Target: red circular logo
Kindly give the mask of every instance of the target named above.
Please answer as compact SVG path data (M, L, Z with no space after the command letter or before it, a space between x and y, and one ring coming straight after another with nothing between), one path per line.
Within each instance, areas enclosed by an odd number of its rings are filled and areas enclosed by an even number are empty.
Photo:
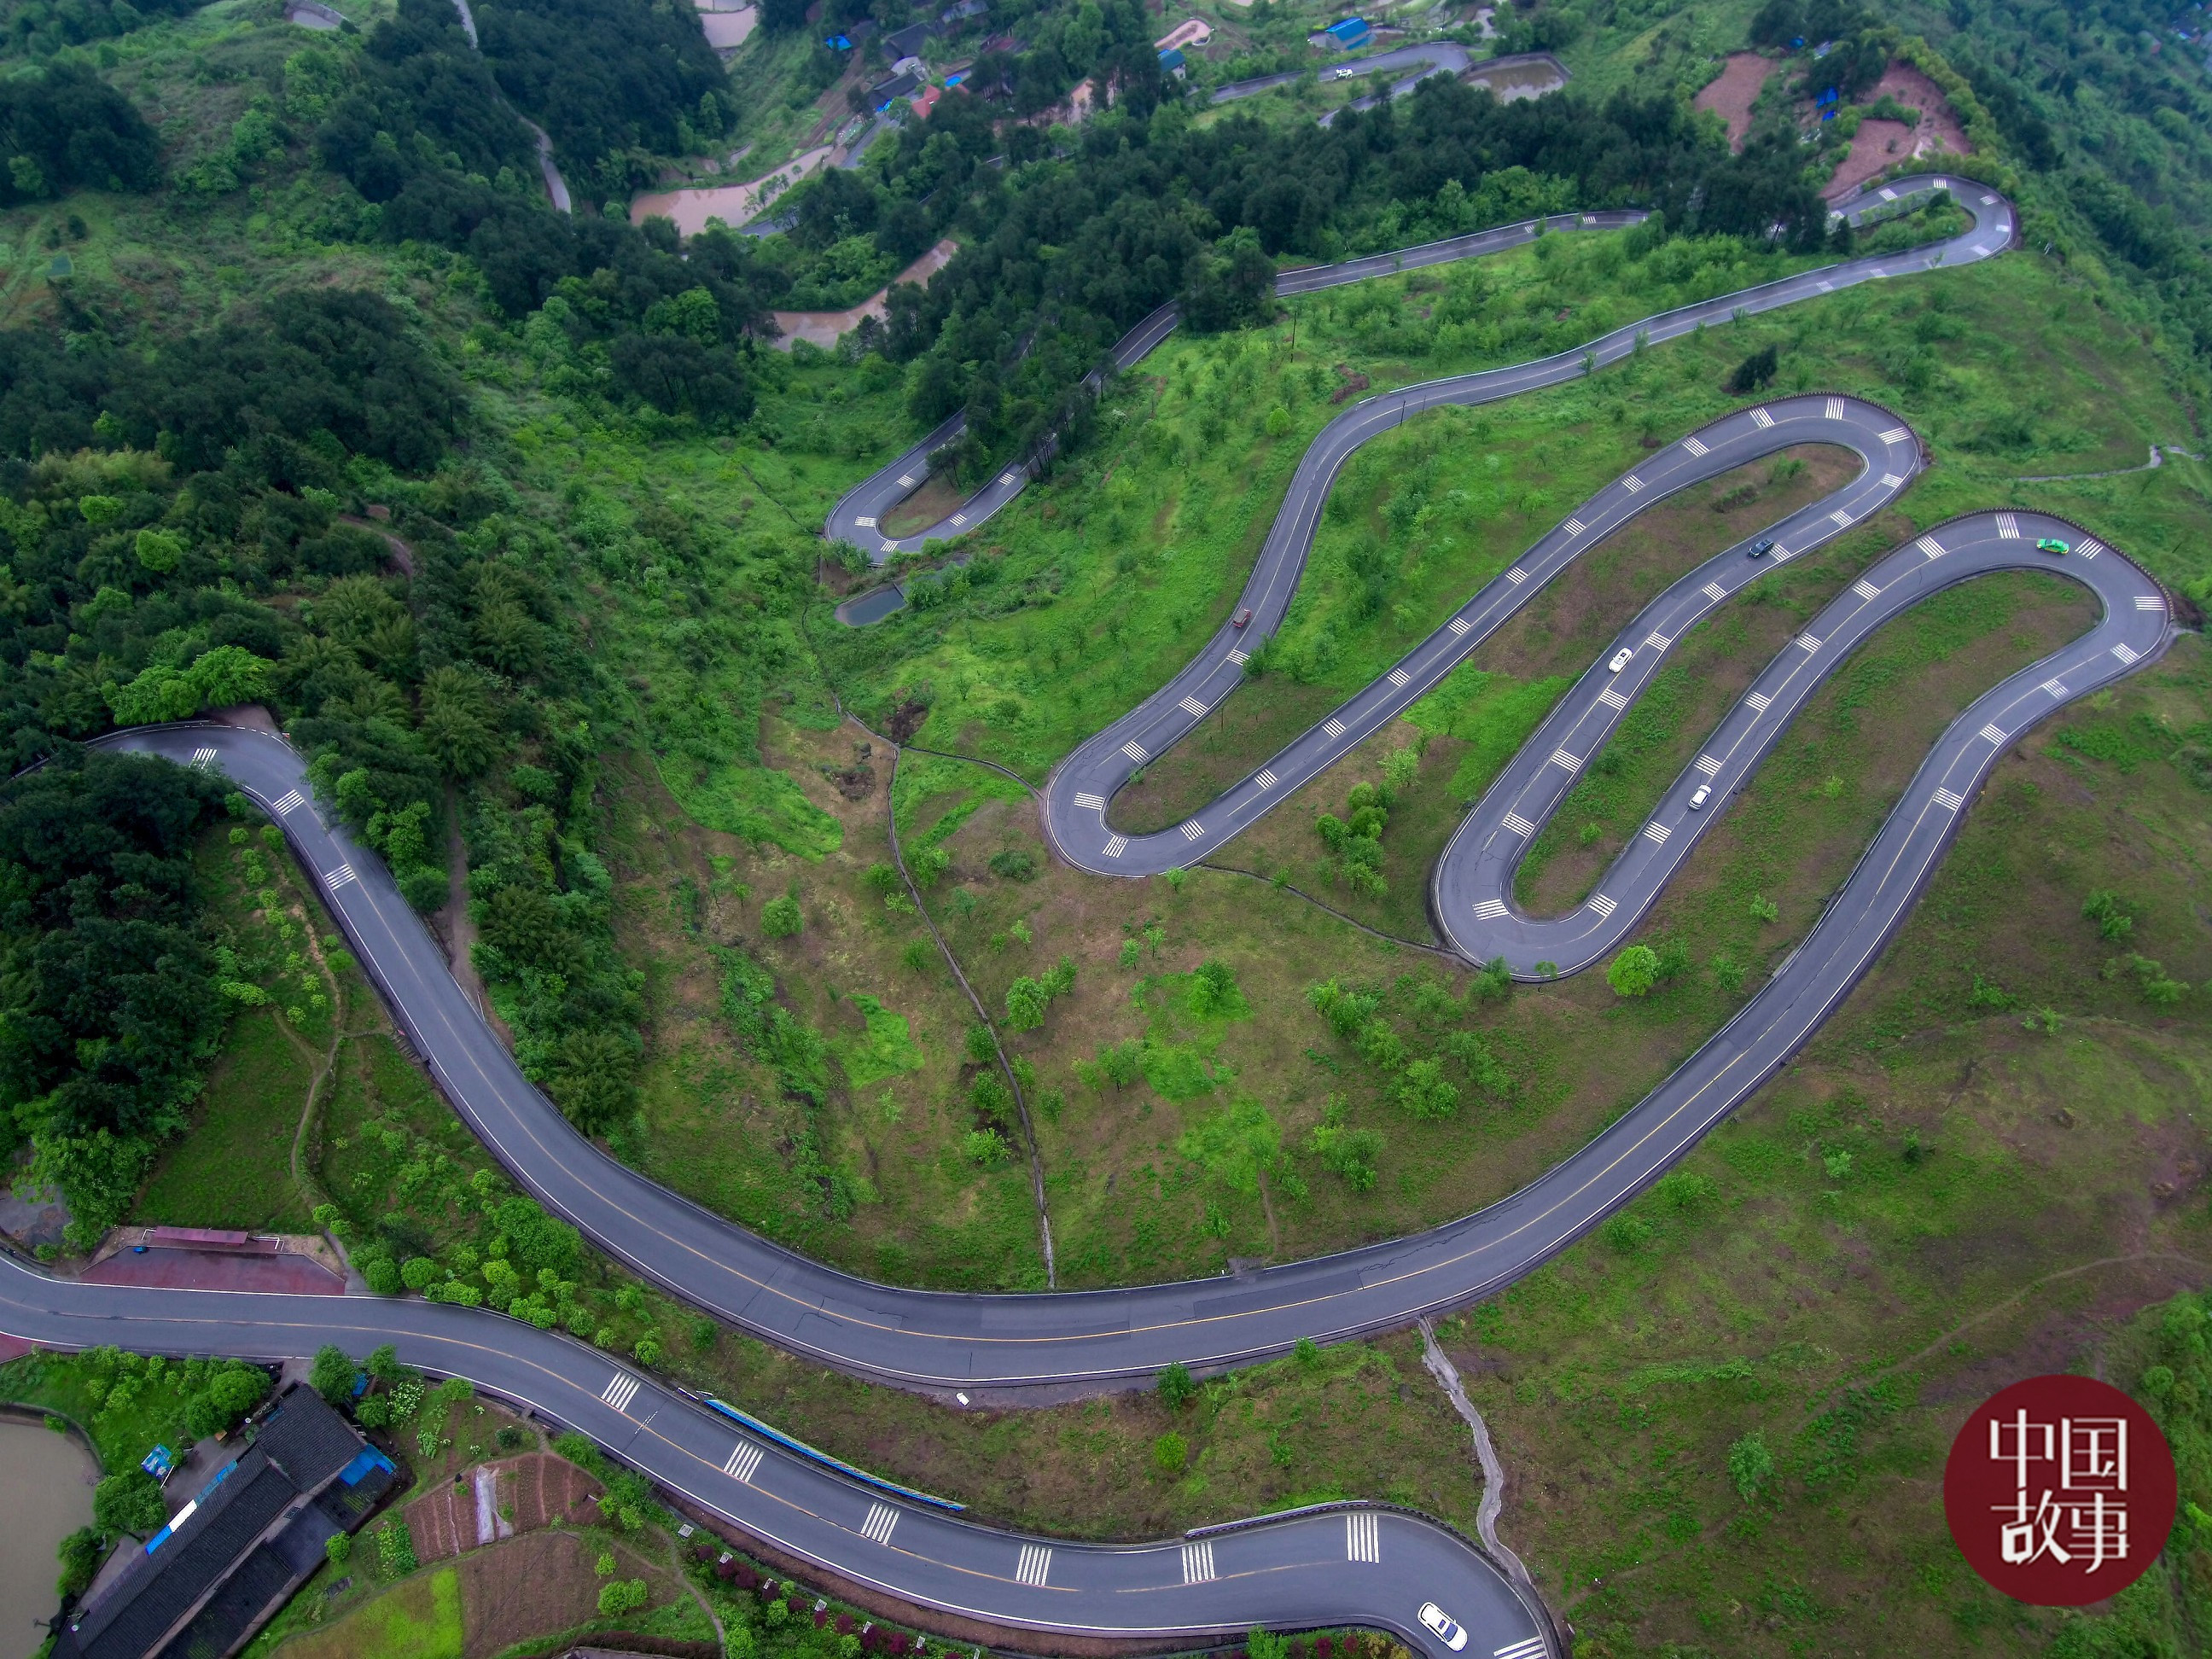
M2179 1486L2173 1459L2163 1434L2148 1412L2122 1391L2090 1377L2050 1374L2006 1387L1975 1410L1958 1433L1946 1467L1942 1492L1950 1531L1968 1563L1991 1587L2033 1605L2079 1607L2101 1601L2132 1583L2161 1553L2175 1517Z

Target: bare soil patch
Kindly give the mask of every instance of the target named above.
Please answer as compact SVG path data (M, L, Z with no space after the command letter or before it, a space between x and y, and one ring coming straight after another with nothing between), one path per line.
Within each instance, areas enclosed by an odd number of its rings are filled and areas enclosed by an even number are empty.
M1746 52L1728 57L1722 75L1698 91L1693 101L1698 109L1713 111L1724 119L1731 148L1740 150L1750 127L1753 108L1765 82L1782 65L1756 52Z
M568 1630L597 1618L599 1582L592 1572L597 1547L572 1532L535 1533L471 1554L459 1561L465 1637L462 1659L487 1659L532 1638ZM644 1578L657 1607L682 1591L668 1570L618 1545L616 1552L618 1577Z
M1894 61L1863 101L1870 105L1886 96L1921 114L1917 127L1880 118L1863 120L1853 138L1850 150L1821 193L1825 200L1836 201L1901 160L1972 155L1974 149L1942 89L1916 66Z
M581 1526L596 1522L599 1483L582 1468L551 1454L536 1453L489 1466L495 1481L495 1516L516 1534L538 1530L559 1522ZM474 1469L446 1481L408 1505L404 1514L418 1560L425 1562L463 1554L489 1540L480 1537Z

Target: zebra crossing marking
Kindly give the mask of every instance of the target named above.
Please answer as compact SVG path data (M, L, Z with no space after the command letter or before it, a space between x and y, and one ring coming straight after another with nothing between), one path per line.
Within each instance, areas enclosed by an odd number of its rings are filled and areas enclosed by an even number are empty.
M1753 692L1746 699L1746 703L1757 713L1765 713L1771 705L1772 698L1765 693Z
M1580 758L1562 749L1555 750L1550 759L1571 775L1578 769L1582 763Z
M1654 821L1647 824L1643 833L1644 837L1656 844L1663 844L1669 837L1671 831L1668 826Z
M1324 730L1330 737L1340 738L1345 735L1347 729L1340 720L1333 718L1324 724Z
M1983 194L1980 198L1981 205L1994 205L1997 200L1996 197L1991 194Z
M1370 1511L1353 1511L1346 1515L1346 1559L1370 1564L1380 1564L1379 1516Z
M1668 636L1654 632L1647 636L1644 642L1644 646L1663 652L1672 645L1672 640Z
M1016 1581L1021 1584L1031 1587L1044 1587L1047 1583L1053 1550L1048 1547L1025 1545L1021 1547L1016 1571Z
M1588 902L1589 908L1595 912L1601 918L1609 918L1617 908L1617 902L1608 896L1600 894L1594 894Z
M1449 621L1449 627L1455 637L1462 636L1471 630L1471 626L1462 618L1455 617Z
M1180 827L1182 835L1187 842L1192 842L1202 837L1206 832L1203 827L1195 821L1185 821Z
M1138 744L1133 740L1125 744L1122 748L1122 752L1133 761L1141 764L1149 758L1146 751Z
M1533 1636L1494 1650L1493 1659L1542 1659L1545 1652L1544 1644L1540 1637Z
M1644 486L1641 478L1632 474L1623 480L1623 484L1626 490L1632 495L1640 492Z
M602 1401L620 1413L638 1392L641 1385L637 1378L625 1372L617 1371L600 1395Z
M1217 1577L1212 1540L1182 1544L1181 1552L1183 1581L1186 1585L1211 1582Z
M274 805L274 810L279 817L286 817L307 803L304 797L298 790L294 789L279 798Z
M956 513L951 516L949 522L957 526L964 526L967 521L965 513Z
M1258 775L1255 781L1259 787L1263 790L1273 787L1278 780L1271 769L1262 769Z
M898 482L901 488L912 488L917 481L912 474L902 475Z
M872 1503L861 1528L862 1535L880 1545L887 1546L901 1512L888 1504Z
M1178 706L1194 717L1203 716L1206 712L1206 706L1188 696L1180 700Z
M2124 665L2130 665L2139 659L2141 654L2128 645L2123 643L2113 647L2112 654Z
M1893 201L1897 199L1897 193L1893 188L1884 187L1879 193L1881 199L1887 201Z
M1808 634L1799 635L1796 641L1797 645L1809 653L1816 653L1821 646L1821 641Z
M1886 431L1879 434L1879 440L1886 444L1893 445L1904 442L1911 437L1909 428L1897 427Z
M327 885L330 890L335 891L358 879L356 872L349 864L341 864L327 878Z
M1516 586L1525 583L1528 578L1527 573L1517 566L1509 569L1505 574L1509 583Z
M2068 694L2068 690L2063 682L2055 678L2044 683L2039 689L2056 698L2064 698Z
M897 541L887 539L882 542L879 551L886 555L894 554L899 550L899 546Z
M2018 539L2021 538L2016 517L2010 514L1998 514L1995 519L2000 539Z
M1825 407L1826 418L1832 421L1840 421L1844 418L1844 413L1843 399L1831 396L1826 401Z
M1709 778L1716 775L1722 768L1723 762L1709 755L1700 755L1695 763L1695 769L1701 775Z
M213 747L202 747L195 750L190 763L191 769L201 770L209 769L216 758L219 750Z
M1609 686L1600 691L1598 701L1604 705L1617 710L1627 708L1628 700L1618 691Z
M1693 435L1684 440L1684 447L1691 455L1702 457L1709 453L1709 447L1698 438Z
M1249 660L1249 653L1240 649L1232 648L1228 653L1227 660L1232 664L1241 665Z
M2008 740L2008 735L1993 723L1989 723L1982 728L1978 735L1984 739L2001 746Z
M751 1478L763 1460L763 1449L748 1443L740 1442L733 1449L723 1467L723 1472L738 1481L750 1484Z
M2158 596L2148 595L2137 595L2135 599L2135 608L2139 611L2163 613L2166 608L2163 599Z
M1935 804L1949 811L1957 811L1963 805L1964 797L1947 788L1940 788L1936 791L1933 798Z
M1524 838L1532 838L1535 832L1536 825L1516 811L1508 810L1502 820L1503 827Z
M1078 793L1074 797L1074 804L1079 809L1103 810L1106 803L1103 797L1093 793Z
M1505 902L1495 898L1477 902L1474 907L1474 915L1482 919L1503 919L1508 913Z
M1565 522L1565 528L1570 537L1577 536L1583 533L1586 527L1578 519L1571 518Z
M1402 689L1409 681L1411 677L1404 669L1395 669L1386 677L1389 684L1395 687Z
M1883 477L1881 482L1886 488L1894 489L1901 486L1905 481L1901 475L1892 473L1886 473Z
M1127 843L1126 836L1117 834L1109 838L1103 849L1104 856L1115 859L1121 857Z
M1829 514L1830 519L1840 527L1847 527L1853 520L1848 509L1838 508Z
M1726 598L1726 591L1717 581L1709 581L1700 591L1710 599L1716 603Z
M1010 485L1015 482L1016 473L1011 471L1001 474L998 481L1001 486Z
M1765 408L1758 408L1752 412L1752 417L1755 424L1762 428L1771 428L1775 423L1773 418Z
M2102 544L2093 538L2085 538L2075 549L2076 555L2085 559L2094 559L2100 552L2105 550Z
M1924 535L1917 538L1917 544L1930 560L1942 556L1947 550L1931 536Z
M1869 580L1862 579L1853 584L1851 591L1863 599L1871 600L1879 597L1881 590Z

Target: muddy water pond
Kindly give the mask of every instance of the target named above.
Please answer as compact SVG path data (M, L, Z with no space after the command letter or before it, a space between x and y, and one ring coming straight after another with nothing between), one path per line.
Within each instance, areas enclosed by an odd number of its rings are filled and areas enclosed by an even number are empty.
M0 1529L0 1659L30 1659L45 1638L44 1621L52 1619L57 1611L58 1546L65 1536L90 1522L98 1470L83 1446L70 1437L52 1431L38 1421L0 1418L0 1512L10 1518Z

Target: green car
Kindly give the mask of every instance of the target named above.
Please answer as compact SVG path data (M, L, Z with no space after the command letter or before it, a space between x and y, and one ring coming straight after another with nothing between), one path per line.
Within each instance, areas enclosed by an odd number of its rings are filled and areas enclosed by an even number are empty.
M2049 538L2039 538L2036 544L2039 550L2057 555L2065 555L2071 550L2069 544L2062 540Z

